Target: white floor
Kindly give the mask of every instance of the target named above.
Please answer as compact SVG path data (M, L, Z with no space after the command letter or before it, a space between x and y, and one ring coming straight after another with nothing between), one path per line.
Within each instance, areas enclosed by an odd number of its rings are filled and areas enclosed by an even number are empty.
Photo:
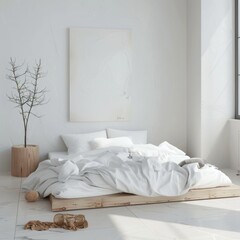
M21 179L12 177L8 175L0 175L0 239L9 240L17 239L22 240L107 240L153 240L151 239L172 240L221 240L240 239L240 198L233 198L213 200L207 200L178 203L172 203L138 206L98 209L79 211L71 211L71 213L80 213L85 215L89 223L89 228L75 232L58 229L53 229L49 231L38 232L23 229L23 225L30 220L51 221L55 213L50 212L50 204L48 200L43 200L33 203L27 203L21 190ZM225 169L225 173L230 176L233 182L240 185L240 177L236 176L234 171Z

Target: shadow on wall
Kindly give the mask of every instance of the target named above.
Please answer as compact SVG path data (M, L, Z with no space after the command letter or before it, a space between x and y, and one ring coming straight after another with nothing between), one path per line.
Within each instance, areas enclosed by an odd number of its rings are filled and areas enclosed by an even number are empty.
M0 161L1 167L0 172L4 172L9 171L9 170L11 166L11 148L1 148L0 151ZM3 169L2 166L3 166L7 167Z
M208 160L206 161L221 168L225 168L229 166L230 160L228 157L228 152L227 152L230 146L229 145L229 131L228 122L226 122L224 126L219 133L214 136L215 137L208 136L208 140L211 146L212 147L205 145L206 149L205 148L205 152L203 148L203 158L206 159ZM218 160L221 159L221 161Z

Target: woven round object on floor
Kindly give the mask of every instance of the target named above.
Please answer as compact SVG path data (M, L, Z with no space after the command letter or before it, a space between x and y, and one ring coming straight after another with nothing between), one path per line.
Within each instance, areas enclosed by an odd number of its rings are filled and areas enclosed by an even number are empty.
M25 194L25 199L29 202L34 202L38 200L39 198L39 193L36 191L30 191Z

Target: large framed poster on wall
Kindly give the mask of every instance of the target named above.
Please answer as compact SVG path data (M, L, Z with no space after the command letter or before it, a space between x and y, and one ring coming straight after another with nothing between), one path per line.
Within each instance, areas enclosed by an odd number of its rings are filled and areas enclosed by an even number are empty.
M131 31L126 29L109 29L87 28L71 28L70 31L70 114L70 121L76 122L77 121L83 122L100 121L128 121L130 116L131 102L130 88L132 75L131 56Z

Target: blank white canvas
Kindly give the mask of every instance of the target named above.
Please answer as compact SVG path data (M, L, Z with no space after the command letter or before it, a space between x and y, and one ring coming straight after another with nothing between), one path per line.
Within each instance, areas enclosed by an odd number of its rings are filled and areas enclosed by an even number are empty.
M70 31L70 121L129 121L131 99L130 95L131 65L131 34L130 30L116 29L104 29L82 28L71 28Z

